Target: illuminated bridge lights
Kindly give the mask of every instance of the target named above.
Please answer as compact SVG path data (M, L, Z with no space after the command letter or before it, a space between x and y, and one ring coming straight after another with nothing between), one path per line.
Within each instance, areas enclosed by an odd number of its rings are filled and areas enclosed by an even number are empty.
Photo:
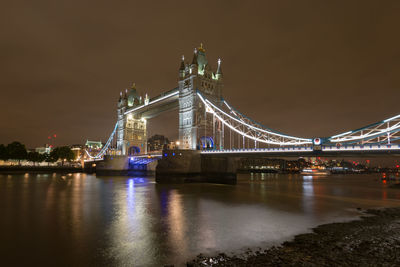
M239 115L224 101L225 104L230 110L233 115L229 114L218 107L209 100L204 97L198 92L197 94L205 106L207 111L207 112L211 113L220 121L226 126L235 132L236 132L242 136L260 143L270 144L282 146L301 145L312 144L312 139L301 138L282 134L272 130L264 128L259 124L255 123L250 120Z
M211 150L207 150L201 151L201 154L225 154L258 153L272 153L270 154L279 153L313 152L314 151L312 147L282 147L278 148L265 148L243 149L233 149ZM324 152L349 151L383 151L381 152L388 151L400 151L400 144L391 145L361 145L343 146L339 147L335 146L322 146L320 151Z
M312 140L314 145L320 145L326 143L330 143L342 145L346 145L353 144L357 145L370 144L390 144L395 141L400 140L400 115L398 115L387 119L367 126L359 129L338 134L324 139L316 138ZM283 135L275 131L273 131L255 122L235 110L224 100L223 102L230 112L236 118L242 123L247 126L249 126L246 124L257 125L256 127L252 127L254 130L267 133L271 133L275 136L280 136L284 138L289 138L293 140L301 140L308 144L309 139L295 137ZM223 112L206 99L205 101L216 109L215 112ZM298 142L291 145L302 145ZM284 141L282 145L287 145ZM260 125L264 129L260 129ZM265 129L268 129L266 132Z
M135 165L146 165L154 161L158 160L158 158L154 157L130 157L130 164Z
M240 149L232 149L212 150L205 150L201 151L201 154L223 154L236 153L234 154L241 153L271 153L286 152L290 153L291 152L312 152L314 148L310 147L283 147L281 148L260 148Z
M86 149L85 151L86 153L90 159L98 159L102 158L107 151L109 147L117 129L118 125L118 123L116 123L114 128L109 138L106 143L98 153L97 155L93 156L92 157Z
M396 119L400 119L400 114L398 115L393 117L385 120L383 122L385 123Z
M347 145L352 144L356 145L371 144L391 144L392 141L400 140L400 115L385 120L356 130L344 132L325 139L318 138L310 139L286 135L270 129L255 122L243 115L232 107L224 100L222 101L229 111L227 113L211 101L198 92L198 96L205 106L208 113L212 114L226 126L243 137L253 140L257 142L282 146L292 146L317 145L327 144L331 143L341 145ZM339 150L341 148L334 148Z
M157 97L152 100L151 100L147 103L139 106L132 109L127 110L124 114L126 115L135 111L137 111L145 107L150 106L156 103L165 99L171 98L172 97L177 96L179 95L179 91L177 90L178 89L174 90L170 93L163 96Z
M322 151L385 151L396 150L400 150L400 144L389 144L385 145L356 145L342 146L336 147L338 146L326 146L322 148Z
M221 99L221 105L217 105L213 99L202 95L198 90L197 95L205 107L206 112L213 116L213 120L221 122L222 128L222 134L225 126L233 133L237 133L243 140L243 147L245 147L245 139L254 141L254 148L249 148L249 141L246 148L240 149L240 140L238 143L239 149L202 150L201 154L246 153L272 153L320 152L371 151L400 151L400 115L394 116L388 119L355 130L349 131L328 137L311 139L287 135L271 129L260 124L245 116L228 104L225 100ZM148 101L144 104L126 111L125 115L132 116L132 112L137 112L142 109L164 100L173 101L179 97L179 91L175 88ZM101 150L94 156L85 150L87 156L91 159L101 159L108 150L116 132L118 124L116 124L107 142ZM275 146L275 148L257 148L257 143L269 144ZM138 162L146 162L150 159L138 159ZM175 156L173 153L163 156ZM226 146L223 142L220 147ZM156 105L149 108L154 108L159 105Z
M356 130L350 131L333 136L328 138L329 142L346 144L351 143L361 144L370 143L385 143L389 144L393 141L400 139L400 115L398 115L393 117L377 123L372 124Z

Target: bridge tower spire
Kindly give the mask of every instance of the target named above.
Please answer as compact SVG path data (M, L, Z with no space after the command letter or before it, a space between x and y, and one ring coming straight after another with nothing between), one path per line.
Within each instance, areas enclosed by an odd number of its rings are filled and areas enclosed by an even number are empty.
M221 60L219 57L218 61L218 65L216 75L215 75L218 80L222 79L223 77L222 69L221 64Z
M179 72L179 76L180 78L184 78L185 74L185 68L186 68L184 60L184 55L182 55L181 66L180 64Z
M197 56L197 54L198 52L196 47L194 50L193 60L192 58L192 63L190 64L194 65L198 65Z
M215 119L212 114L207 114L205 107L199 99L197 93L198 91L210 98L214 98L217 103L222 103L221 99L222 95L222 70L219 63L215 74L206 57L206 51L202 43L199 48L195 48L192 62L189 67L184 70L180 67L179 74L179 133L180 149L198 149L207 146L212 146L215 148L221 148L223 145L223 133L222 128Z

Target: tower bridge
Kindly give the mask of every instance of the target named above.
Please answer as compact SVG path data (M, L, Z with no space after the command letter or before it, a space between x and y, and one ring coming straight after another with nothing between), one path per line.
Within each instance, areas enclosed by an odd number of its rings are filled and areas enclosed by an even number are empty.
M208 61L205 48L201 46L195 49L191 60L187 61L182 57L178 73L178 86L159 95L151 98L146 94L141 96L134 85L119 96L117 112L117 122L106 144L100 152L95 155L88 155L92 158L99 159L108 153L110 147L116 142L116 154L123 156L142 155L147 153L147 133L148 119L152 118L167 111L176 110L179 114L179 150L186 151L197 151L201 154L211 156L269 155L306 155L313 154L338 155L385 154L400 154L400 115L380 121L358 129L341 133L328 137L305 138L285 134L269 128L252 120L230 105L223 97L224 78L221 59L217 60L215 70Z

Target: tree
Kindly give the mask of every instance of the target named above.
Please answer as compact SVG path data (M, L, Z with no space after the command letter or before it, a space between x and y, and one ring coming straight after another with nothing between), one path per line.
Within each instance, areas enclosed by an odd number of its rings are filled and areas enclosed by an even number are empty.
M67 146L62 146L64 147L60 147L59 152L59 157L64 160L68 161L72 161L75 157L75 155L71 149L71 148Z
M8 158L8 154L6 146L5 146L2 144L0 144L0 160L4 160L4 161L8 160L9 156Z
M35 164L37 162L42 162L43 160L43 159L42 155L37 152L29 152L27 155L27 159Z
M49 154L48 158L49 162L55 162L59 159L58 152L58 148L54 148Z
M25 145L24 145L19 142L16 142L16 141L7 145L7 152L10 159L13 159L18 160L18 161L20 165L20 161L27 158L27 151Z
M52 162L52 163L57 161L57 158L53 157L55 156L51 154L53 153L44 153L43 156L44 162L45 160L48 164L49 167L49 163Z
M58 147L53 150L50 154L50 158L51 156L56 161L59 159L63 160L62 161L62 166L64 163L64 161L71 161L73 160L75 156L73 152L70 147L66 146L62 146L64 147Z

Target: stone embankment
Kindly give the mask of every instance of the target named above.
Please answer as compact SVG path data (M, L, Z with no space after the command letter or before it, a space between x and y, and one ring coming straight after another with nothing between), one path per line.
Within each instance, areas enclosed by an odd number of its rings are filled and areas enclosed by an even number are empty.
M83 172L83 170L81 167L63 166L0 166L0 174L14 174L35 173L70 173Z

